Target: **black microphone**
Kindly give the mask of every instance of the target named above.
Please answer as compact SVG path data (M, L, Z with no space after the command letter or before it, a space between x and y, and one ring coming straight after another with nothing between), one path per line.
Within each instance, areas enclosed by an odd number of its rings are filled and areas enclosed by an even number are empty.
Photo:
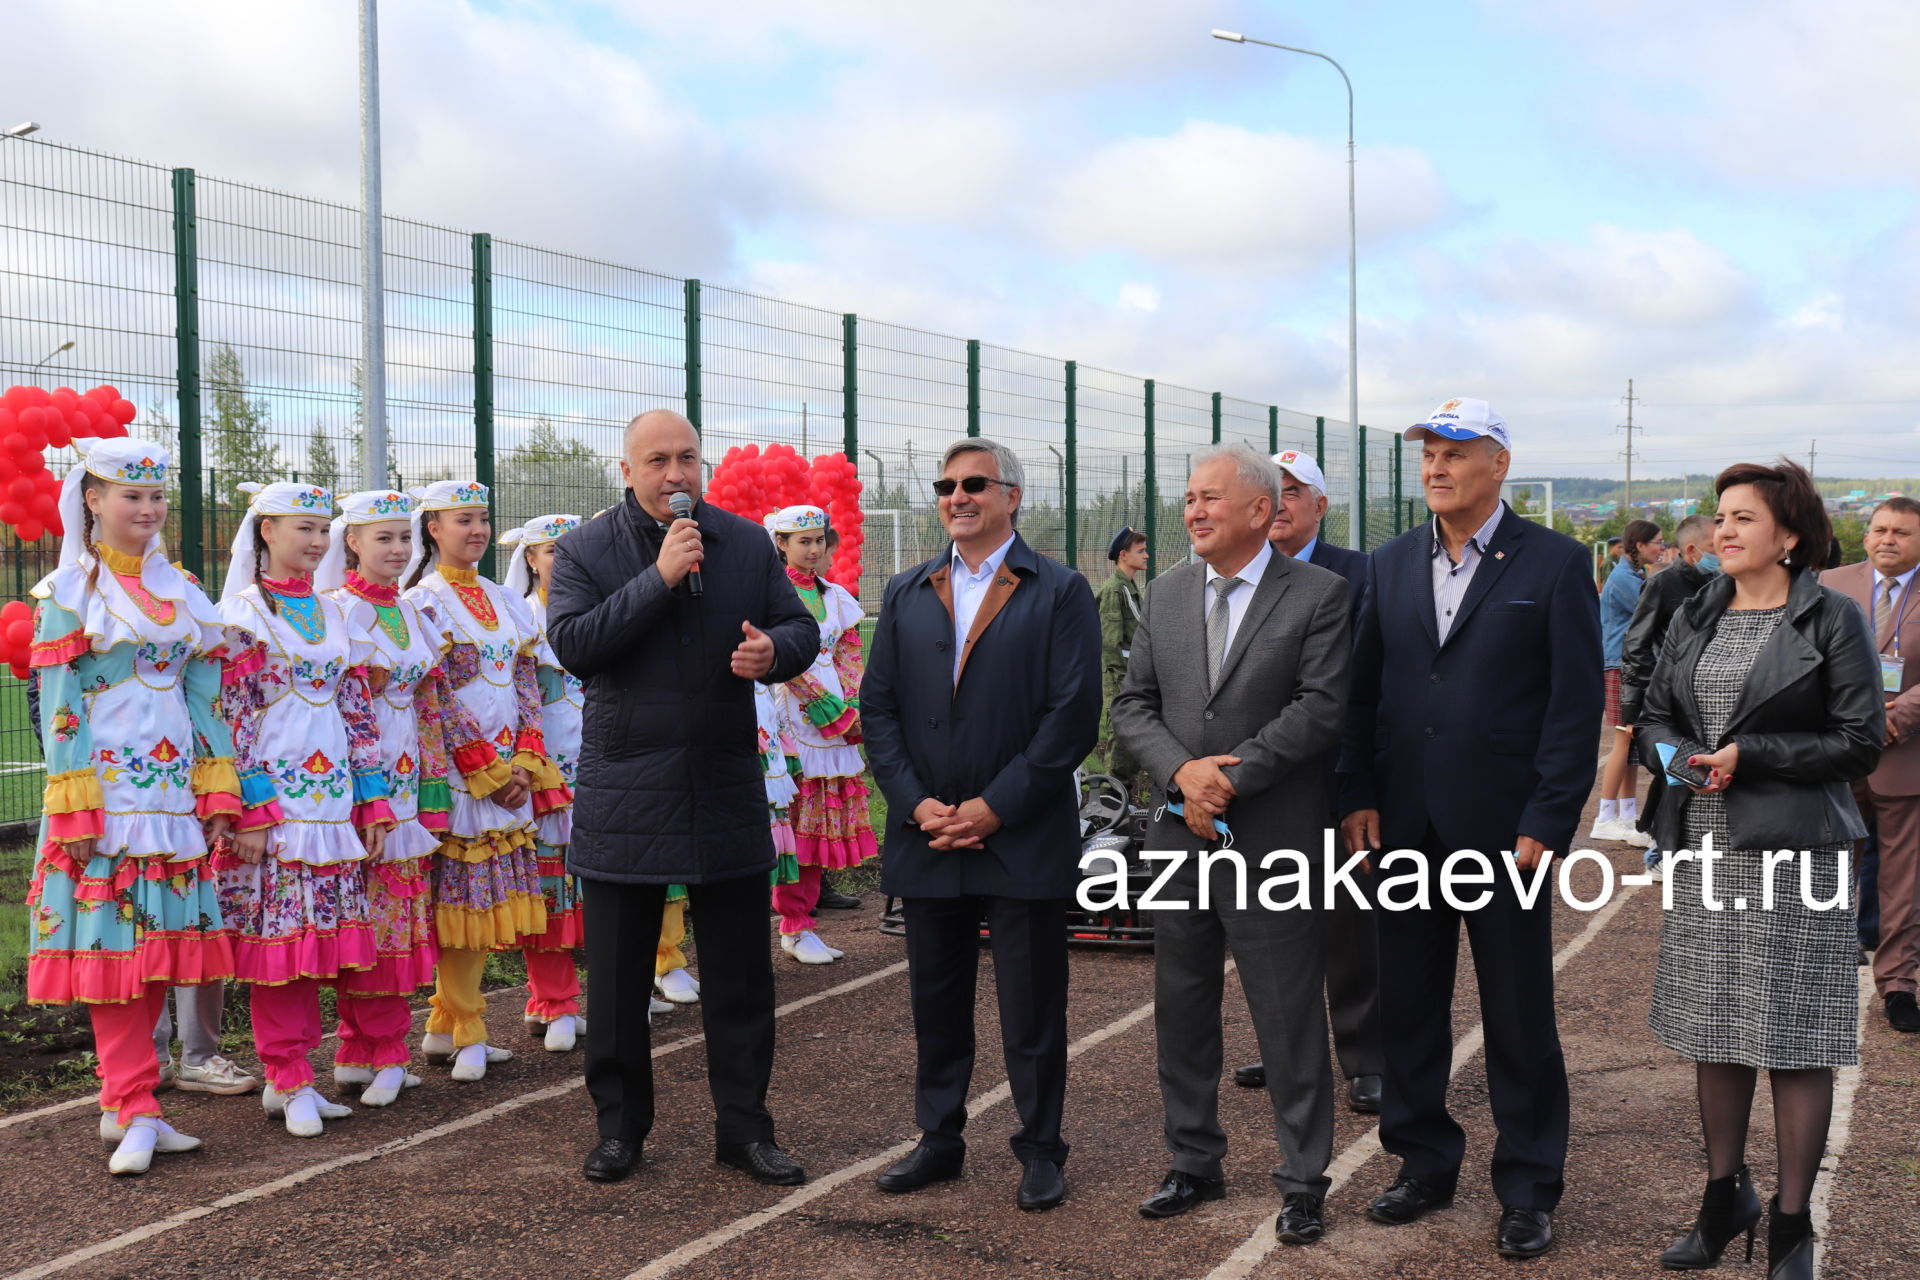
M691 519L693 515L694 500L686 492L673 492L668 498L669 508L676 519ZM685 579L688 590L691 597L698 598L703 595L703 584L700 570L696 567L689 570Z

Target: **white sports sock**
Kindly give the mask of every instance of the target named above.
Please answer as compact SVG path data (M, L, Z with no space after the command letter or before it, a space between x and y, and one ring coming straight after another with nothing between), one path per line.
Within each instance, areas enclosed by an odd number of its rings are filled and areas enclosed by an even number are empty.
M1610 799L1601 799L1599 808L1598 821L1603 823L1615 820L1617 816L1617 801Z
M1618 812L1621 820L1631 824L1637 820L1637 797L1622 797L1618 802Z

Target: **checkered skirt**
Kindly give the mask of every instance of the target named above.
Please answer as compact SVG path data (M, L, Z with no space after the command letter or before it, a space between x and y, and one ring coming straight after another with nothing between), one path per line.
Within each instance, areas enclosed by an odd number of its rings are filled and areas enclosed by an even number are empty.
M1851 883L1847 845L1821 847L1773 870L1773 909L1764 911L1763 851L1731 849L1724 795L1695 795L1674 787L1670 794L1685 801L1688 847L1698 849L1710 831L1721 856L1714 865L1713 893L1723 910L1709 911L1702 900L1701 865L1690 860L1673 868L1672 907L1665 915L1649 1023L1662 1044L1693 1060L1770 1069L1832 1068L1858 1063L1858 946L1850 901L1840 895ZM1702 654L1693 681L1707 742L1719 740L1756 657L1784 616L1784 609L1726 612ZM1817 902L1841 901L1829 910L1813 910L1807 898Z

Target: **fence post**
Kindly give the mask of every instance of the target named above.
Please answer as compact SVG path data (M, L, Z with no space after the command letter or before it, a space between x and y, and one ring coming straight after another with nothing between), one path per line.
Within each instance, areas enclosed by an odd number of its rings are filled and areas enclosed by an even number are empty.
M1078 569L1077 545L1077 361L1066 361L1065 366L1065 392L1064 415L1065 439L1065 489L1063 497L1065 532L1065 559L1069 567Z
M1146 572L1149 581L1154 576L1157 547L1156 443L1155 438L1155 380L1147 379L1144 383L1144 433L1145 455L1143 531L1146 538L1149 557Z
M1367 550L1365 540L1366 520L1368 508L1366 455L1367 451L1367 429L1363 424L1358 431L1358 450L1354 471L1356 491L1359 497L1357 529L1350 531L1352 548L1363 552Z
M701 390L700 280L693 278L685 280L684 321L684 388L686 416L698 434L702 427Z
M1279 411L1277 406L1270 406L1268 415L1269 443L1268 451L1270 455L1278 453L1278 415Z
M1324 474L1326 466L1325 447L1326 443L1325 430L1325 416L1318 416L1316 420L1315 451L1315 460L1321 467Z
M1217 391L1211 395L1211 431L1212 443L1216 445L1220 444L1222 439L1222 393Z
M843 345L843 455L858 468L859 464L858 438L857 318L855 313L844 313L842 333Z
M978 339L969 339L967 343L966 400L966 435L977 438L980 434L980 344Z
M495 453L495 424L491 236L487 233L472 233L474 372L474 417L475 429L474 462L475 479L489 489L489 518L495 520L500 498L494 491L496 480ZM495 552L490 543L480 562L481 572L490 578L495 576Z
M181 560L202 582L207 581L205 554L199 323L197 287L197 230L194 170L176 167L172 173L176 322L176 369L181 522Z

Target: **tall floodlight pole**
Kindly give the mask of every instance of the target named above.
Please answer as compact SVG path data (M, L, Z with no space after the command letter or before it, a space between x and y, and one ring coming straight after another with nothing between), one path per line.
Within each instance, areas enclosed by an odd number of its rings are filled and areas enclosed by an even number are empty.
M386 397L384 323L384 268L379 96L377 0L360 0L361 190L363 213L363 342L362 355L363 477L366 488L379 488L387 485L388 431Z
M1260 45L1322 59L1332 65L1341 75L1347 91L1349 124L1347 144L1348 161L1349 267L1349 422L1351 436L1349 542L1357 542L1364 497L1360 492L1359 478L1364 442L1357 401L1357 239L1355 205L1354 97L1350 79L1342 66L1330 56L1317 51L1249 37L1239 33L1214 29L1211 33L1214 38L1236 43Z

